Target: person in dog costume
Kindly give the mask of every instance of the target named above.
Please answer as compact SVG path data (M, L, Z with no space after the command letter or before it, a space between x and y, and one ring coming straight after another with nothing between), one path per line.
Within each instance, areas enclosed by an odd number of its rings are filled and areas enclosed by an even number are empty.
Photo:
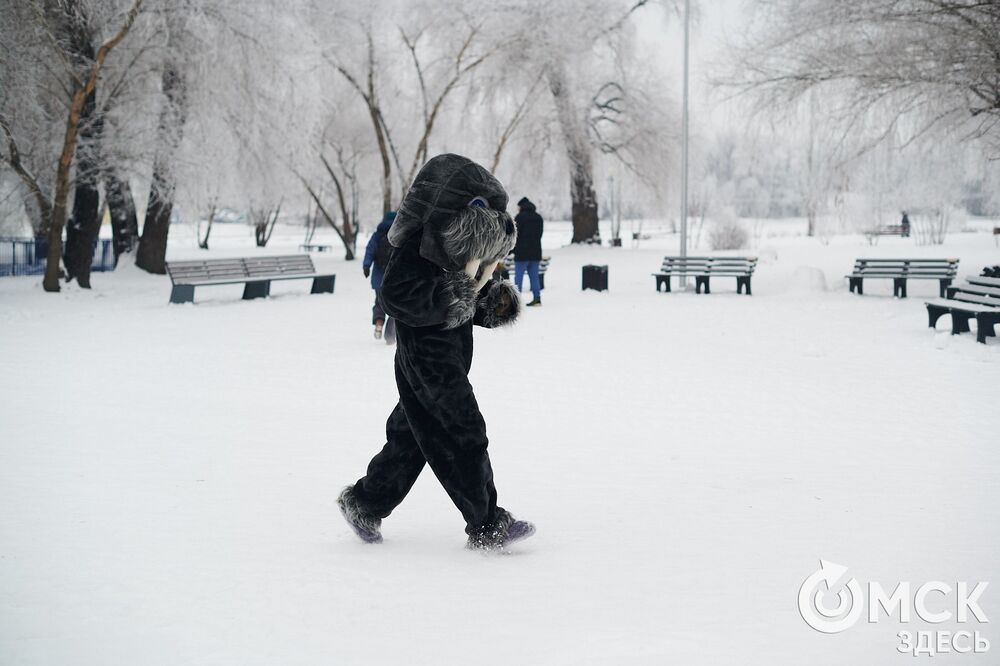
M427 463L465 520L469 549L496 550L535 533L533 524L518 520L498 505L487 444L486 425L468 378L473 356L473 324L489 328L512 324L522 308L516 291L510 283L491 278L495 268L514 247L516 229L506 210L509 196L493 174L465 157L444 153L424 164L405 196L388 237L394 248L383 279L380 297L384 311L397 322L395 368L399 399L386 424L386 444L370 463L365 476L343 490L338 499L340 510L357 535L368 543L382 542L381 523L404 498Z

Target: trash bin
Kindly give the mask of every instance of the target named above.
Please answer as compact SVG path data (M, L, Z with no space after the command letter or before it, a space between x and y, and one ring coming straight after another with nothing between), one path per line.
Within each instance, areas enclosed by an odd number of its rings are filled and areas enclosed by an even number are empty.
M608 265L584 265L582 269L582 290L592 289L599 291L603 291L608 289Z

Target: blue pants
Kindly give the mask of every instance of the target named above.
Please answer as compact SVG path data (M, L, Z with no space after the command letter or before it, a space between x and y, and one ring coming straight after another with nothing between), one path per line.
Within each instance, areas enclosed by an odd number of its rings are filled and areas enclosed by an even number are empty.
M523 277L526 270L529 278L530 289L535 299L540 299L539 269L540 261L515 261L515 284L519 292L522 290Z

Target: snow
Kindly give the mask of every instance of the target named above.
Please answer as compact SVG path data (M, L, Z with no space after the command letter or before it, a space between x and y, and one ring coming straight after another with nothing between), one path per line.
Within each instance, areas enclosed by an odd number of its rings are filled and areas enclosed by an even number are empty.
M307 281L274 283L272 299L241 302L239 286L198 289L196 305L168 306L169 280L130 268L94 276L94 290L43 295L38 277L0 281L0 664L531 664L909 663L896 649L900 629L977 629L994 643L1000 636L989 625L861 623L838 635L821 635L805 625L795 606L799 585L824 559L844 565L861 581L1000 581L1000 526L997 388L1000 344L976 345L973 335L949 336L947 316L929 331L923 301L936 295L935 283L911 283L906 301L891 298L891 281L865 283L865 297L848 294L843 277L858 256L958 256L963 276L1000 259L992 237L981 229L951 235L944 247L916 247L912 240L885 238L873 249L859 236L832 237L827 244L801 236L799 223L773 223L762 236L753 297L736 296L734 280L713 280L712 295L655 293L651 275L676 238L663 235L636 248L563 247L566 225L551 224L545 240L552 258L541 308L527 310L512 331L477 331L473 383L488 424L501 505L538 524L538 534L506 556L485 556L465 551L461 519L431 474L424 472L407 501L383 525L385 544L366 547L344 525L333 501L342 486L357 479L382 443L384 421L395 401L391 350L370 337L370 290L357 262L344 263L339 252L313 255L318 266L338 272L335 295L309 295ZM300 230L278 228L271 248L254 249L249 228L217 224L209 254L196 249L190 227L174 229L171 259L296 251ZM580 292L580 266L608 264L611 290ZM981 599L988 614L997 614L996 589ZM990 664L993 652L960 660Z

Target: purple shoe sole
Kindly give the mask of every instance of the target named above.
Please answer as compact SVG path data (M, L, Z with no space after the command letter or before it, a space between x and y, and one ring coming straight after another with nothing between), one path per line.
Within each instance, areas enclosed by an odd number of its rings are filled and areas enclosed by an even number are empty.
M349 522L349 524L357 536L366 543L373 544L382 543L383 539L382 534L373 533Z
M507 530L506 538L503 545L506 546L530 537L535 534L536 530L535 526L531 523L526 521L514 521Z
M372 544L381 543L383 538L380 532L370 530L352 520L342 503L338 502L339 509L345 520L358 537L365 543Z
M339 512L344 515L344 519L359 538L366 543L382 543L382 535L377 532L373 532L351 522L351 521L343 511Z

